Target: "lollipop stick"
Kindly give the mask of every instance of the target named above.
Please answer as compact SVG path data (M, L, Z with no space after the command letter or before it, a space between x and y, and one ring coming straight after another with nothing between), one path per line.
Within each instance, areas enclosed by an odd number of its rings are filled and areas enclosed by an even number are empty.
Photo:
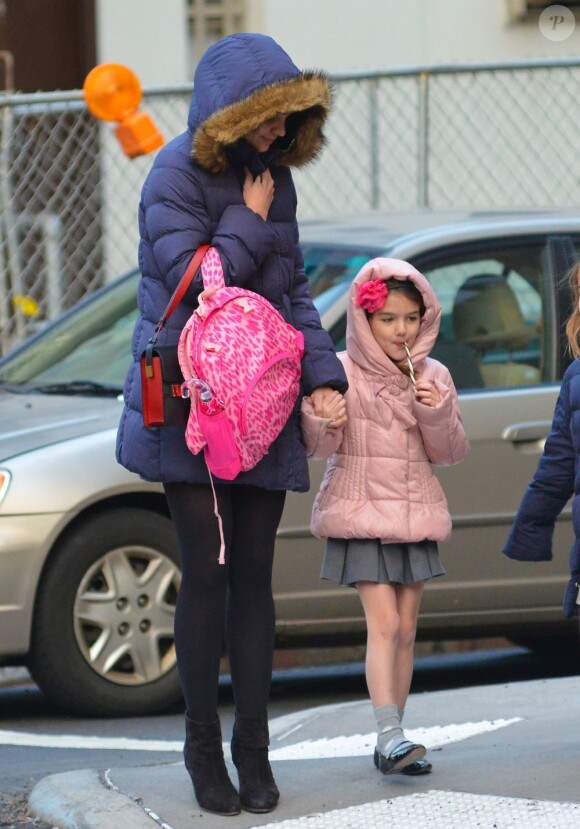
M407 361L411 380L414 386L416 385L416 379L413 365L411 357L410 350L406 342L405 341L404 346L407 357Z

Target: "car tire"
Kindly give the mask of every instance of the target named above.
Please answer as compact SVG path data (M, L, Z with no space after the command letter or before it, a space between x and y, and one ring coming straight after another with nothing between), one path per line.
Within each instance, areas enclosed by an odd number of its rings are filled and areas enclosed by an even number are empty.
M86 519L61 540L53 551L42 575L36 599L29 666L32 676L50 700L63 710L85 716L118 717L154 714L178 703L182 698L176 664L173 637L174 610L180 581L179 554L173 525L168 518L155 512L132 508L118 509Z
M520 634L510 637L513 642L519 646L528 649L540 657L544 656L549 659L559 656L575 655L579 652L580 646L580 631L571 626L569 632L557 635L548 632L542 636L538 634Z

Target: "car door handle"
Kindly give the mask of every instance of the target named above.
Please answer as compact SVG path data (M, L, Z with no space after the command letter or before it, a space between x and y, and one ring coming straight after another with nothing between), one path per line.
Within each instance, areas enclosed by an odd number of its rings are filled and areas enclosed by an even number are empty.
M506 427L502 433L502 439L514 443L521 443L534 442L547 439L551 426L551 421L535 421L515 424Z

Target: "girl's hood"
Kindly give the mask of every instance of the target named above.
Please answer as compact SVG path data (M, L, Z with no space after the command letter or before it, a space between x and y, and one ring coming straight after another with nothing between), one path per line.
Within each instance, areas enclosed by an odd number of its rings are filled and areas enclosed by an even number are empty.
M209 48L204 54L197 67L187 125L192 135L192 156L198 164L211 172L217 173L227 168L228 161L224 148L234 143L265 121L281 113L305 113L303 118L297 118L288 145L275 163L291 166L299 166L313 160L324 144L322 129L331 107L332 95L331 85L322 72L301 72L282 48L269 36L251 33L240 33L222 39ZM290 117L287 123L293 126Z
M439 331L441 315L441 307L435 293L427 279L409 263L399 259L378 257L366 263L356 276L351 286L347 314L347 329L346 344L347 352L352 360L367 370L383 376L387 373L397 375L401 374L399 369L384 353L375 340L370 328L365 311L355 303L360 284L372 279L385 279L393 277L400 280L408 280L413 282L422 294L426 309L425 313L421 320L418 336L411 350L411 356L414 366L420 371L421 364L433 348Z

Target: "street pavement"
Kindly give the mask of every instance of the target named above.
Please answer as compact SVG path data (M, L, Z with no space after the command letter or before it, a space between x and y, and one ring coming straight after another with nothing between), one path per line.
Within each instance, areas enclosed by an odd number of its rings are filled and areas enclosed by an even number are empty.
M37 783L30 796L31 812L59 829L156 829L191 829L197 827L209 829L266 827L280 829L372 829L385 826L395 829L577 829L580 824L580 676L411 694L405 716L406 736L426 744L434 772L417 778L400 774L382 775L374 768L372 756L375 741L373 713L368 699L312 708L271 720L270 758L281 796L277 810L266 815L243 813L231 818L200 811L182 761L122 768L88 769L49 776ZM237 779L226 742L223 748L234 783Z

